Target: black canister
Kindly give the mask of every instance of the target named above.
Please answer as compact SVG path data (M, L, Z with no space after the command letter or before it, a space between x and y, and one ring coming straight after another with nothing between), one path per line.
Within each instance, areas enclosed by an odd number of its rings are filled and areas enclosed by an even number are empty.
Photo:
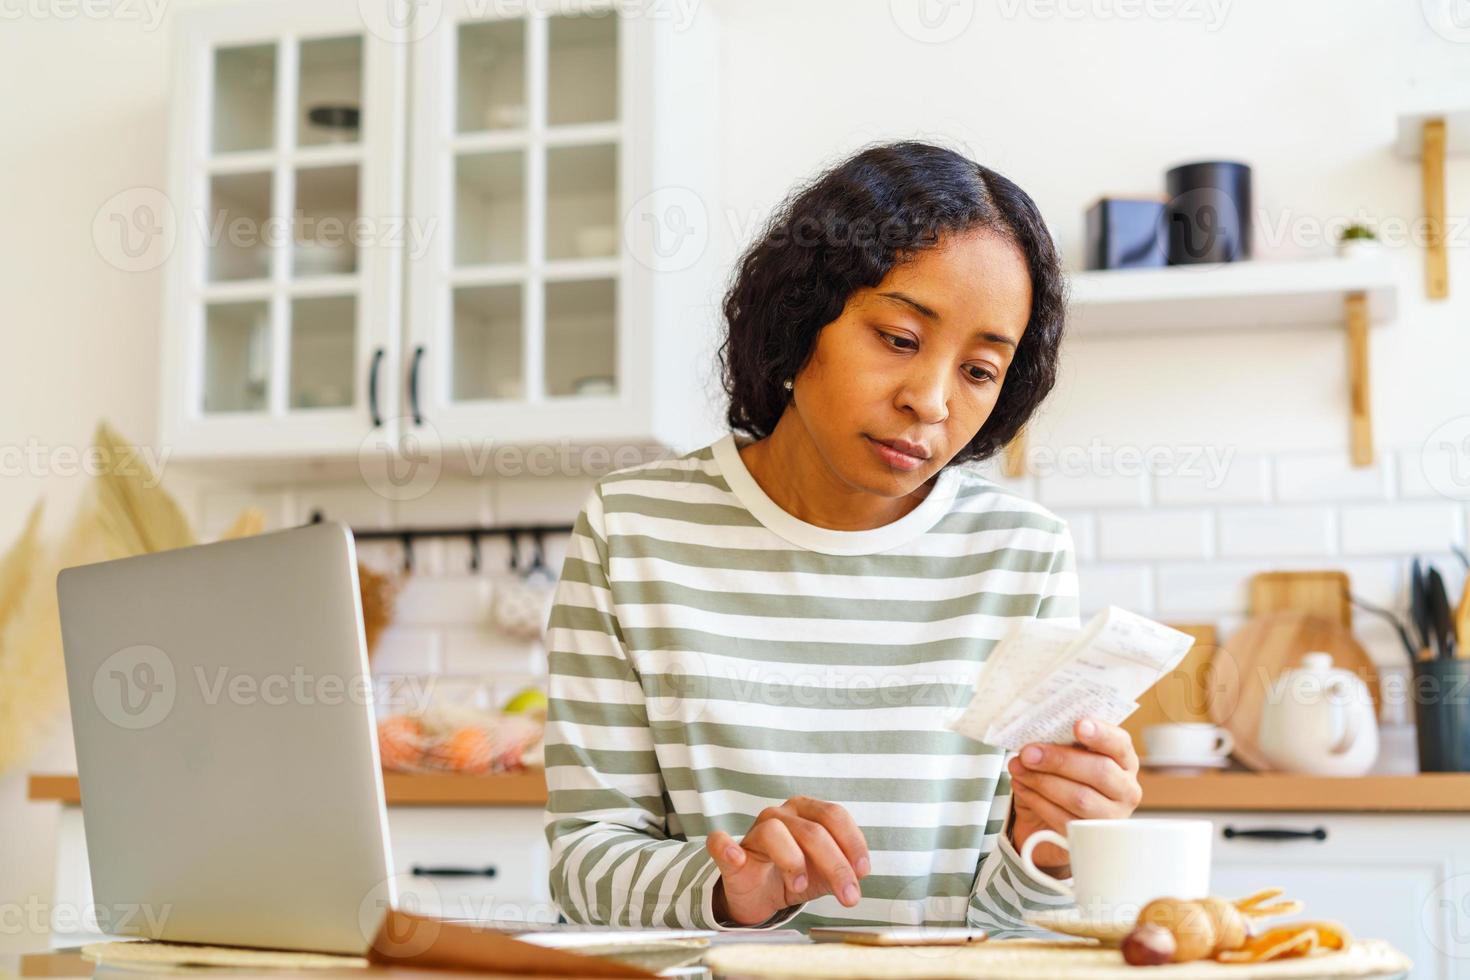
M1226 262L1248 259L1251 254L1251 171L1247 164L1225 161L1185 163L1167 171L1166 178L1169 265Z
M1411 696L1414 700L1420 772L1470 772L1470 659L1450 658L1434 658L1414 662Z

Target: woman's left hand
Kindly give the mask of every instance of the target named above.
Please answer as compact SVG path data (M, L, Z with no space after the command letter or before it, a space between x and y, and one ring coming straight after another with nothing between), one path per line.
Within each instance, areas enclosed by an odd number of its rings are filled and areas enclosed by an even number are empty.
M1048 827L1065 836L1067 823L1074 819L1129 818L1142 799L1138 776L1139 763L1130 735L1120 727L1084 717L1073 728L1079 746L1048 744L1029 744L1007 765L1011 776L1014 811L1011 826L1011 842L1018 852L1032 832ZM1032 856L1037 867L1062 878L1070 876L1067 852L1049 841L1038 846Z

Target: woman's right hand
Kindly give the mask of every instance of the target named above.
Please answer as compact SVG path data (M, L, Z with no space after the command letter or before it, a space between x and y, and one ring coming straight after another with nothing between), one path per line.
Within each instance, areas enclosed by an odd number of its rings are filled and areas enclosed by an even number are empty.
M848 811L841 805L800 795L762 811L738 844L727 832L717 830L706 838L706 846L720 870L713 903L716 920L745 925L758 925L783 908L832 893L845 907L855 907L860 897L858 881L871 871L865 838Z

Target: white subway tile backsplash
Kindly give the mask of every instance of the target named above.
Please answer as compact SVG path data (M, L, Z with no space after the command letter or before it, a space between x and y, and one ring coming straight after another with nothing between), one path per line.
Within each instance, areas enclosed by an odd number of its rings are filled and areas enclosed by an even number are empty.
M1247 585L1249 577L1262 569L1258 563L1216 561L1207 563L1171 563L1158 566L1156 576L1157 612L1162 616L1194 619L1246 613L1248 603Z
M527 674L547 671L547 658L544 649L537 643L514 640L491 630L475 630L449 629L444 632L444 671L451 674Z
M1342 500L1384 500L1391 496L1393 463L1391 454L1381 454L1378 463L1367 467L1355 466L1347 454L1339 452L1283 455L1277 459L1275 467L1276 499L1285 503Z
M488 626L492 586L486 577L452 576L437 578L414 576L408 579L395 604L395 622L410 625L428 626L473 625Z
M1159 505L1215 505L1264 503L1270 500L1270 462L1265 456L1235 452L1231 447L1207 447L1197 460L1182 460L1177 472L1159 473L1154 477L1155 499Z
M1148 502L1148 486L1143 474L1120 475L1116 474L1072 474L1060 472L1047 472L1037 477L1037 500L1049 507L1147 506Z
M1269 507L1233 507L1221 509L1217 515L1219 555L1229 558L1269 557L1307 555L1328 555L1334 551L1335 515L1329 507L1273 506Z
M414 628L396 624L385 629L380 636L372 657L371 668L373 675L380 678L401 674L436 674L442 672L443 666L441 638L436 630Z
M1414 502L1391 505L1356 505L1343 507L1341 515L1343 552L1349 554L1408 554L1425 551L1445 551L1451 542L1459 544L1464 540L1464 515L1459 504L1447 502Z
M1078 564L1078 574L1080 609L1083 618L1108 605L1115 605L1146 615L1152 612L1152 576L1150 566L1139 564Z
M1104 560L1209 558L1212 550L1213 524L1211 513L1204 510L1151 510L1147 511L1109 511L1098 514L1098 554Z
M1470 500L1470 458L1465 447L1443 445L1431 447L1421 445L1404 449L1396 454L1399 492L1403 497L1465 501Z

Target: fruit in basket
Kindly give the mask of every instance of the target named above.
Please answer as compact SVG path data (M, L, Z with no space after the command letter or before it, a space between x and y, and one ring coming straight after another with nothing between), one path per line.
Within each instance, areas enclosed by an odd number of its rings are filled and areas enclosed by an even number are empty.
M546 693L539 688L533 686L522 689L510 698L501 709L501 713L507 715L543 711L547 708L548 702Z
M450 736L431 747L427 754L431 761L439 767L467 774L483 774L491 768L495 754L494 745L489 734L482 727L467 725L456 730Z
M423 727L418 720L406 715L396 715L379 722L378 735L381 765L386 769L411 772L419 766L426 737Z

